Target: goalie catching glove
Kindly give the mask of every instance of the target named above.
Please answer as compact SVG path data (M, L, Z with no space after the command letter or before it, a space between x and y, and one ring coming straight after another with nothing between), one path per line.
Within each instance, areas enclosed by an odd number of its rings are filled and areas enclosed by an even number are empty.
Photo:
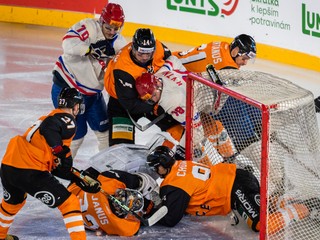
M79 171L72 171L77 175L72 179L72 183L73 182L84 191L90 193L95 193L99 192L101 188L101 184L99 180L97 180L98 176L99 176L100 172L91 167L87 169Z
M90 54L93 58L98 59L108 58L113 56L114 54L115 56L115 51L113 47L109 41L105 40L101 40L96 43L91 44L86 54L87 55L89 55Z

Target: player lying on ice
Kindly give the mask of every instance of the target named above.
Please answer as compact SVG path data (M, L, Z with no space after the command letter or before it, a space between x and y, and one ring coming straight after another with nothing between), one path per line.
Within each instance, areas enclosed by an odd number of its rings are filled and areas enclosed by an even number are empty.
M168 208L168 213L158 223L169 227L173 227L181 220L185 213L198 216L226 215L233 211L235 211L243 217L250 228L254 231L259 231L260 227L260 188L259 183L255 176L249 171L242 169L237 169L236 164L226 163L219 163L212 166L208 166L191 161L187 161L175 160L173 151L165 146L158 146L147 156L147 165L160 176L163 180L160 187L160 196L162 200L162 204ZM273 234L288 226L291 222L296 221L313 216L313 213L318 212L320 200L316 198L303 201L296 201L292 200L282 203L281 207L277 211L268 213L268 234Z
M159 187L154 179L145 173L136 173L132 174L124 171L116 170L100 172L91 167L83 171L74 170L79 177L79 181L71 184L67 189L72 193L80 200L82 215L86 229L96 231L96 235L101 235L103 232L109 235L132 236L138 233L141 223L141 218L146 217L156 203L158 206L161 201L158 195ZM153 225L161 217L155 214L151 216L156 220L149 220L152 218L146 218L146 225ZM134 212L128 212L127 208ZM87 177L90 179L86 181ZM166 208L162 207L162 210Z

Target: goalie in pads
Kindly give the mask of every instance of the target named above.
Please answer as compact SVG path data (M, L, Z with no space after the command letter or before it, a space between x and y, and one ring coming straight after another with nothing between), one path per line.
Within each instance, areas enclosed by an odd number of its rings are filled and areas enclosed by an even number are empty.
M68 188L68 190L77 196L81 204L81 210L86 229L96 231L99 235L103 232L109 235L132 236L138 232L140 227L140 221L132 215L125 211L100 191L95 189L91 191L90 187L86 188L76 183L72 183ZM105 192L112 195L124 205L128 207L138 214L148 214L153 207L161 202L160 198L158 196L158 186L155 180L145 173L135 173L133 174L119 170L105 171L100 174L98 171L91 167L84 171L83 175L87 175L100 182L100 186L103 190Z

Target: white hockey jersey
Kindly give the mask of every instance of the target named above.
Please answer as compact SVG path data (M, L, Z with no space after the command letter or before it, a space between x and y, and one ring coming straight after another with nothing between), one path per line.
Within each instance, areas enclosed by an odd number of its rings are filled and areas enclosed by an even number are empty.
M54 68L61 76L69 86L78 89L83 95L93 95L104 90L104 71L106 67L106 60L99 60L95 59L89 55L85 56L90 44L95 43L101 40L106 40L102 32L100 24L96 19L87 18L82 20L71 27L64 37L62 42L63 54L58 59ZM118 34L113 44L114 49L116 53L127 43L125 38L120 34Z
M183 72L176 70L169 71L165 71L158 73L154 74L162 80L163 86L162 90L161 97L158 103L168 114L172 115L172 117L183 125L185 125L186 113L186 82L185 78L187 77L188 72Z

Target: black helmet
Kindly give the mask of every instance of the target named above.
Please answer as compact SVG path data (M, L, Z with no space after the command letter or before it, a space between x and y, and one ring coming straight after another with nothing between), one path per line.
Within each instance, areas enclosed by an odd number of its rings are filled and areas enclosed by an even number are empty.
M77 89L73 88L66 87L61 90L59 95L58 98L58 107L61 108L73 108L76 104L80 104L80 109L81 109L83 101L83 97L82 95Z
M256 44L254 39L250 36L245 34L237 35L230 45L230 51L232 51L235 47L239 47L239 50L238 55L242 55L244 54L251 58L255 58L256 54Z
M137 29L133 37L132 44L134 49L139 52L144 53L152 53L155 49L155 43L156 41L153 33L150 29L146 28L141 28Z
M175 162L174 153L171 149L165 146L157 146L147 157L147 163L150 168L154 171L156 171L157 166L161 165L162 166L165 168L171 168Z

